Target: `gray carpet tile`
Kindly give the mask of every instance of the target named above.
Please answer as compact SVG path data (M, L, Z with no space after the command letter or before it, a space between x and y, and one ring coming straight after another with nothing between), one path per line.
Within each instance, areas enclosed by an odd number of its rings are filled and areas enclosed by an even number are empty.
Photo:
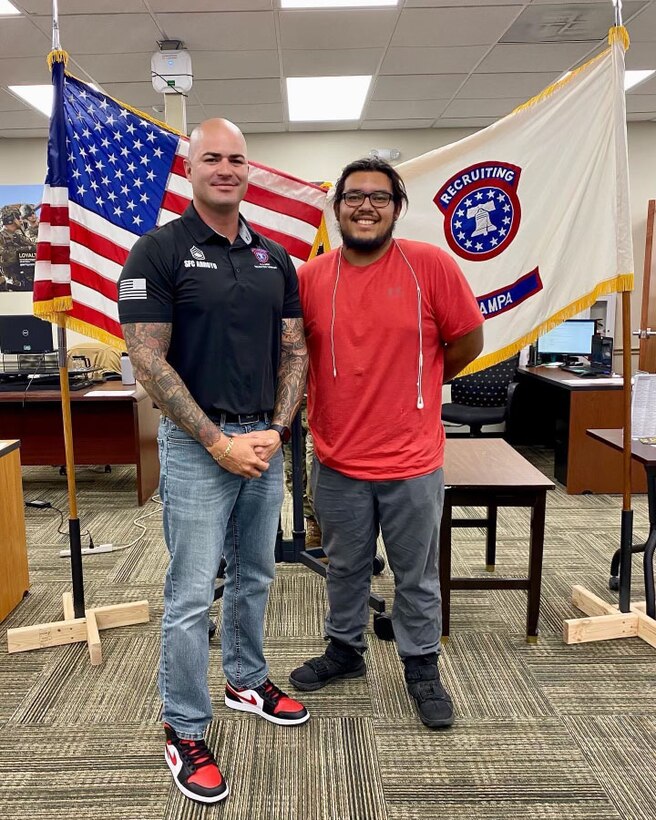
M653 776L656 766L656 720L653 712L647 716L599 716L593 715L565 717L564 723L583 752L589 766L603 784L611 800L622 816L643 820L652 820L656 815L656 793Z
M573 817L618 817L617 813L608 802L608 797L597 777L588 767L584 755L567 730L556 717L515 719L481 719L461 718L452 731L426 732L423 728L408 726L405 721L381 722L376 730L376 742L388 805L413 803L425 811L424 816L461 818L478 817L568 818ZM578 805L584 810L576 813L569 810Z

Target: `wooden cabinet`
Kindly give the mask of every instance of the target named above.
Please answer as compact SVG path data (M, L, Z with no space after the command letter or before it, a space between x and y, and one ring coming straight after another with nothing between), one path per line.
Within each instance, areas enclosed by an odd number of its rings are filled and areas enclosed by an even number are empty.
M0 440L0 622L20 603L29 588L29 580L20 458L19 441Z

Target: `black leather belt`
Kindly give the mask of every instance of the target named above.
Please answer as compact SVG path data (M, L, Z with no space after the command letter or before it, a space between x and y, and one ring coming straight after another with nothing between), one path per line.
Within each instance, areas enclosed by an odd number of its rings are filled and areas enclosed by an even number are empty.
M236 414L223 411L216 411L212 413L212 418L221 424L230 423L235 423L243 425L261 422L269 423L270 418L270 414L266 411Z

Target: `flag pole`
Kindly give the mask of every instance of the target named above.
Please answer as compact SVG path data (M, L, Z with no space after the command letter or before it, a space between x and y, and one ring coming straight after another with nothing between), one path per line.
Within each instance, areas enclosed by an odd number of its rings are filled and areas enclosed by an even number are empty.
M69 535L73 598L73 613L64 613L67 618L74 614L74 618L84 618L85 612L80 526L77 509L75 474L75 467L67 358L67 341L65 327L58 326L57 336L58 340L58 359L63 423L69 511ZM60 39L58 13L58 0L52 0L52 50L60 50Z
M20 652L85 641L88 646L91 664L96 665L102 663L102 649L99 630L142 623L149 621L149 606L147 600L85 609L80 528L77 507L73 440L65 323L63 319L58 322L58 357L69 508L69 536L73 592L63 594L63 606L64 620L7 630L7 653ZM62 58L59 36L57 0L53 0L53 53ZM57 107L57 93L53 104Z

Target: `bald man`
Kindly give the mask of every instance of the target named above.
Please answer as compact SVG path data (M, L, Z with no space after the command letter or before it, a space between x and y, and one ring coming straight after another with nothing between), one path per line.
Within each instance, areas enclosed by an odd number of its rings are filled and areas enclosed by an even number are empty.
M137 378L163 413L159 431L160 481L164 529L170 560L165 582L159 683L166 740L165 757L178 788L190 799L209 804L227 797L228 787L204 738L212 713L208 683L208 616L221 556L227 561L221 637L226 707L256 714L278 725L298 725L309 719L308 711L271 682L263 650L263 625L269 588L274 576L274 548L283 493L283 464L281 443L289 437L289 426L303 395L307 359L297 277L291 259L280 245L258 234L238 212L248 185L247 147L240 129L224 119L204 121L191 135L185 171L193 190L193 201L181 217L141 237L133 247L119 280L119 312L126 344Z

